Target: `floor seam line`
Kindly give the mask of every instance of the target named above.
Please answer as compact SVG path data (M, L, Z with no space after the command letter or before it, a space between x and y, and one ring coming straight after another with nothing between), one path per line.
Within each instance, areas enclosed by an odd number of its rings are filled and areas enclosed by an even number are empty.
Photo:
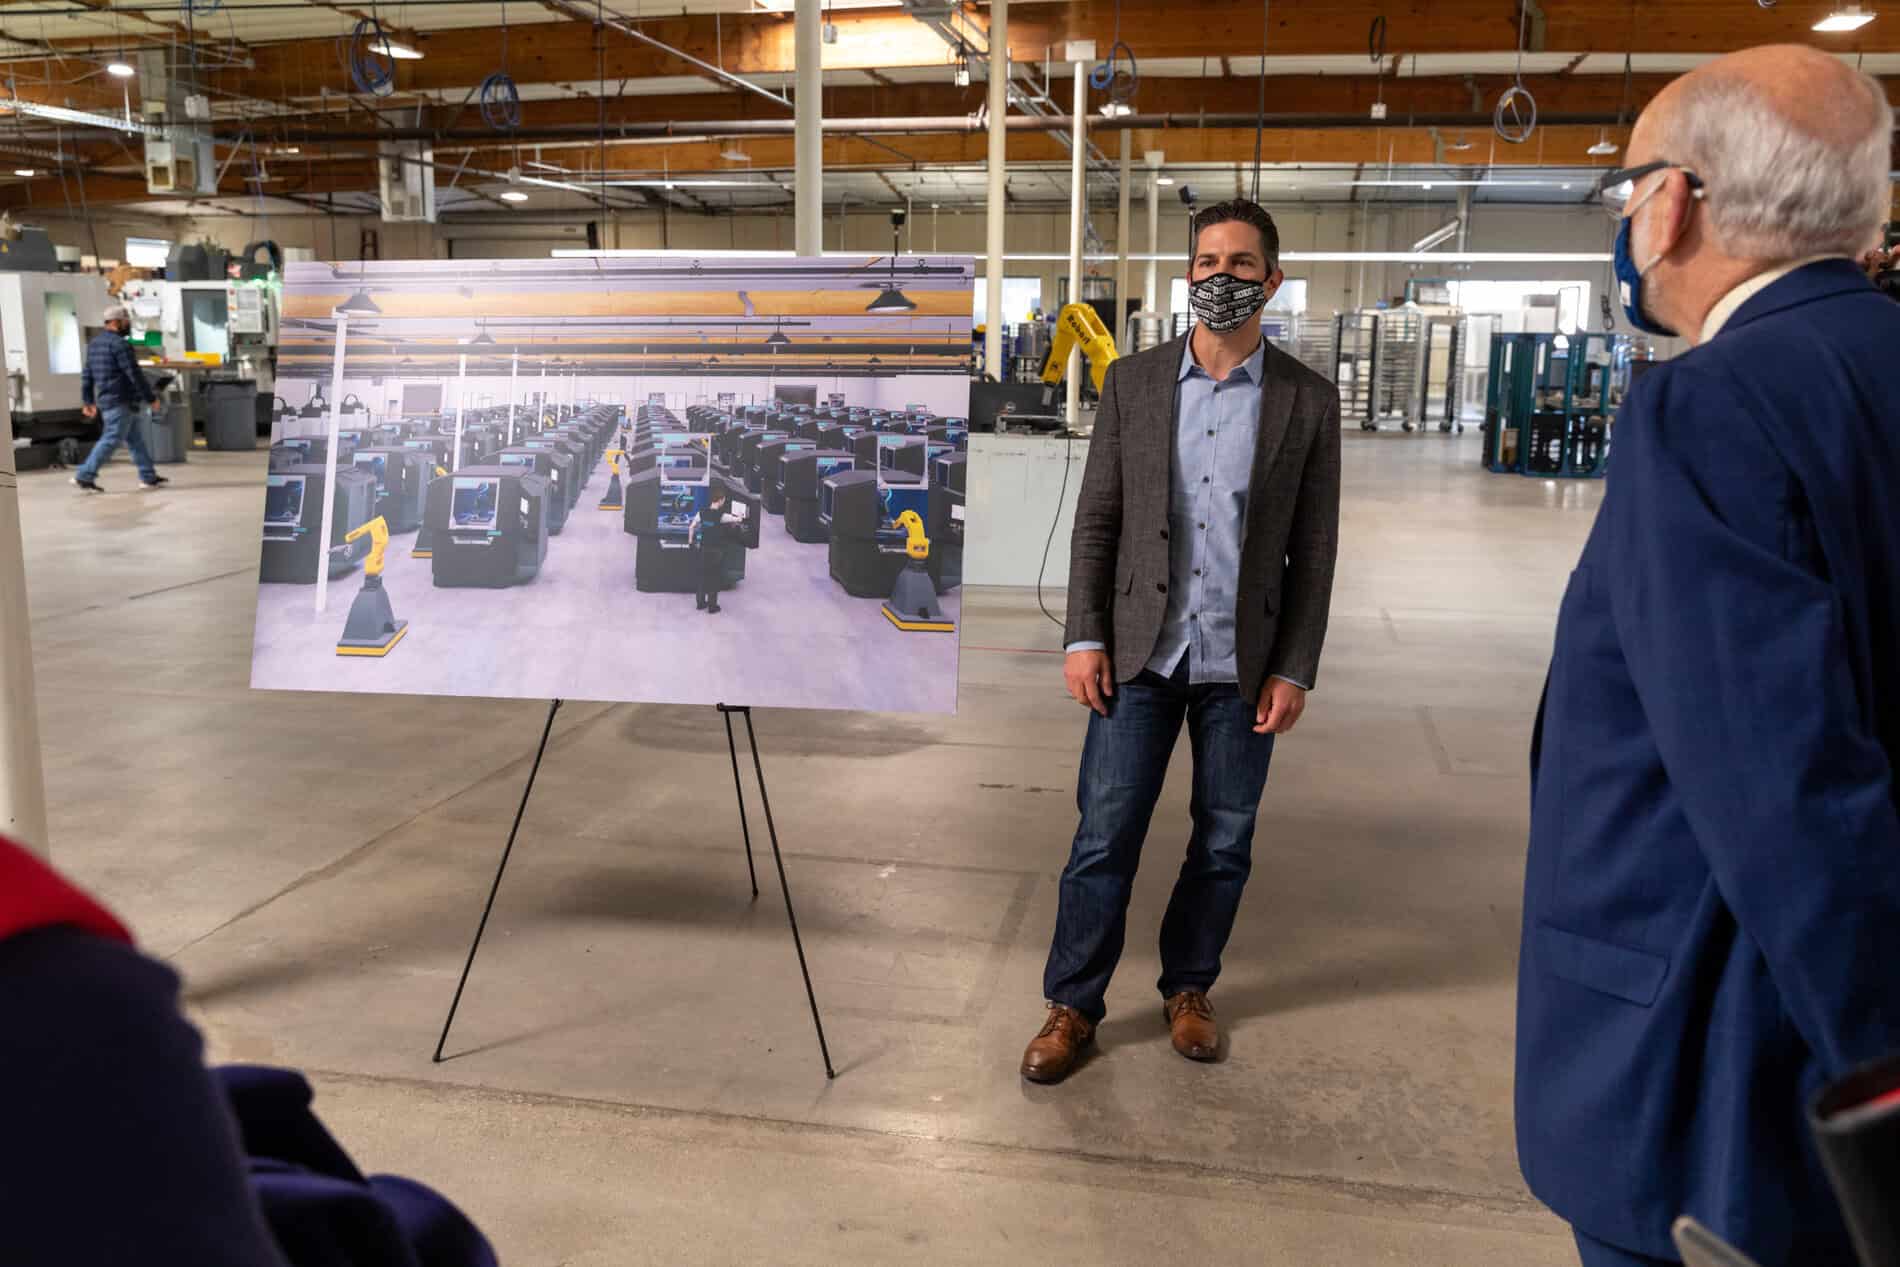
M1545 1210L1535 1199L1471 1193L1458 1190L1229 1167L1151 1156L1122 1156L1072 1147L1045 1147L949 1137L855 1125L803 1121L761 1115L686 1108L417 1078L306 1068L306 1076L340 1083L451 1092L483 1098L593 1109L623 1116L705 1121L763 1127L781 1131L942 1146L1002 1155L1071 1160L1095 1165L1165 1170L1265 1186L1278 1184L1346 1195L1370 1203L1391 1199L1407 1205L1458 1205L1506 1216L1536 1215Z
M521 756L480 776L348 850L330 862L305 872L278 891L237 913L206 932L161 956L169 962L241 922L261 912L276 902L310 885L335 876L425 816L439 810L485 783L504 776L511 770L534 760L531 754ZM607 705L596 715L576 723L548 742L551 751L565 745L570 738L587 729L614 710L613 705Z

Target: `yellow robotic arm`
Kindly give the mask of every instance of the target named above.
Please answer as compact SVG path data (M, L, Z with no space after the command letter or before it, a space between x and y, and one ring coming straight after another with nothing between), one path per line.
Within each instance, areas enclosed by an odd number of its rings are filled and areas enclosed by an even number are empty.
M913 510L905 510L897 517L896 524L908 533L906 552L909 558L922 561L928 559L930 543L925 533L925 526L920 516Z
M390 537L385 517L377 516L346 535L345 544L353 544L367 534L372 537L372 547L364 565L365 575L371 577L380 576L384 570L386 553Z
M1073 302L1064 306L1059 314L1049 356L1042 375L1045 384L1053 385L1061 381L1071 351L1078 346L1082 349L1096 390L1100 392L1107 368L1119 357L1115 341L1092 306L1082 302Z

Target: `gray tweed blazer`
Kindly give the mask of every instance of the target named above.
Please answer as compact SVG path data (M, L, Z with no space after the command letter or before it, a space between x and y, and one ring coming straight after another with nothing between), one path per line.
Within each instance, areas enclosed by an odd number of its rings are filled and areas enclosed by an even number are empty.
M1315 685L1328 619L1337 550L1341 439L1339 394L1332 384L1268 342L1264 361L1262 403L1243 535L1235 626L1239 690L1252 701L1269 674ZM1108 646L1118 682L1138 676L1156 648L1165 616L1169 575L1169 509L1174 443L1176 386L1184 341L1179 338L1114 362L1106 376L1074 520L1065 643L1100 641Z

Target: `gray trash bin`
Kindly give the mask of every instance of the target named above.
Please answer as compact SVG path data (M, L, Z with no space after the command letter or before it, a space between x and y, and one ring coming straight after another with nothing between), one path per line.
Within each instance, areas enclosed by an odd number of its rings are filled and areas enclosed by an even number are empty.
M160 407L149 414L147 437L148 447L155 465L185 462L191 444L192 434L191 406L188 401L176 400L162 403Z
M256 447L258 394L253 383L246 381L212 381L206 387L205 447L211 450L250 450Z

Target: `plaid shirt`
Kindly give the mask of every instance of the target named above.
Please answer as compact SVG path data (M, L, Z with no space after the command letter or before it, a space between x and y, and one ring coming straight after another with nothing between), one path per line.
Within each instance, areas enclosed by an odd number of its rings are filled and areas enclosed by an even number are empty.
M142 406L153 398L151 388L138 368L127 338L108 329L94 338L87 347L85 366L82 375L82 401L88 405L125 405Z

